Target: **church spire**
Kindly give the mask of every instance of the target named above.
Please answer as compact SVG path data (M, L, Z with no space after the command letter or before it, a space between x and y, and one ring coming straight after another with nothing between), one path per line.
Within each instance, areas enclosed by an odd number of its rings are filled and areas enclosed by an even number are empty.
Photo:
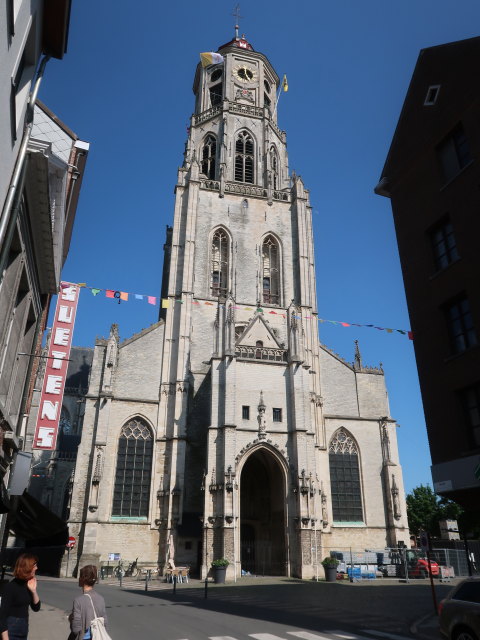
M359 371L363 369L363 364L361 355L359 347L359 343L358 340L354 341L355 345L354 368Z

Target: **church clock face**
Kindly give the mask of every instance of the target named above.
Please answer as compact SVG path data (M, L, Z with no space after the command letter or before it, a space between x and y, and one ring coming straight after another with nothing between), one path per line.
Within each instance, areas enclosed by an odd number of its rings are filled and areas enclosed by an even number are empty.
M256 76L255 71L251 69L244 65L238 65L234 67L233 72L236 79L243 83L250 83L256 80Z

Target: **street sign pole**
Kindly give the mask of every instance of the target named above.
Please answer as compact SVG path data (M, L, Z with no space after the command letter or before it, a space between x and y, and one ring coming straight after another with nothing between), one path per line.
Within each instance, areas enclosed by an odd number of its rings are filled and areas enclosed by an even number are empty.
M67 549L67 560L66 569L66 573L65 577L68 577L69 564L70 548L69 546Z
M431 566L430 547L430 537L428 533L426 533L426 543L427 541L426 549L427 561L429 577L431 586L432 596L435 614L438 616L438 607L437 600L433 578L432 570Z

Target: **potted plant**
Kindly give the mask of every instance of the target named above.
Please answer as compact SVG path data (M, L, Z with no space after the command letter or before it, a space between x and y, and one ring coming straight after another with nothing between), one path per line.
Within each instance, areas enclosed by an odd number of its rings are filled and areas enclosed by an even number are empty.
M225 583L226 569L230 562L225 558L220 558L212 561L211 565L213 573L214 581L216 583Z
M323 565L325 573L325 578L327 582L335 582L337 574L337 567L340 561L334 557L328 556L323 559L321 564Z

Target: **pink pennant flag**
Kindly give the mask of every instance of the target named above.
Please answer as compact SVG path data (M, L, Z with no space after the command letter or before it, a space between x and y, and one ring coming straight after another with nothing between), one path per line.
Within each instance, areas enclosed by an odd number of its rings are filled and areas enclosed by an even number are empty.
M348 323L344 322L340 322L341 325L345 327L347 327L352 326Z
M199 305L200 304L197 300L193 300L192 303L193 304Z
M156 304L156 297L152 296L148 296L148 303L154 305Z
M115 291L113 290L106 290L106 297L109 298L114 298L115 296Z

